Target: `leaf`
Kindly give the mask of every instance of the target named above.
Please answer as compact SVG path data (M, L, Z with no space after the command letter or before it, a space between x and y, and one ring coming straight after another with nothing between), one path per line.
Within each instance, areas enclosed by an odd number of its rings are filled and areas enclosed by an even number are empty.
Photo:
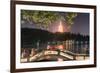
M59 19L65 19L69 25L71 25L75 22L73 21L74 19L77 15L77 13L71 13L73 12L67 13L66 13L62 12L64 13L60 12L46 11L40 11L26 10L21 10L21 18L24 19L28 20L29 22L32 21L35 23L37 24L35 25L41 26L47 28L48 28L48 26Z

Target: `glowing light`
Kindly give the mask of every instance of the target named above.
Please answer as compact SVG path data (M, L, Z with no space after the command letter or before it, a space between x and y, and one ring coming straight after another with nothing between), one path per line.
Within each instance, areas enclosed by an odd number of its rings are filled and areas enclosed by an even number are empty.
M63 60L64 59L58 58L58 62L62 62Z
M61 20L60 22L60 26L59 24L58 31L60 32L64 32Z
M63 45L59 45L58 48L59 50L63 50L64 48L64 46Z

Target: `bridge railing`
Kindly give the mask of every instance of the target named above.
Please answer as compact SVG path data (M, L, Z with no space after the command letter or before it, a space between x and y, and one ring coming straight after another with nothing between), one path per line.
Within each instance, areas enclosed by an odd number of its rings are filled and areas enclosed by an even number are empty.
M89 41L81 41L69 40L65 40L67 41L63 41L63 43L65 46L65 50L68 51L78 54L89 54Z

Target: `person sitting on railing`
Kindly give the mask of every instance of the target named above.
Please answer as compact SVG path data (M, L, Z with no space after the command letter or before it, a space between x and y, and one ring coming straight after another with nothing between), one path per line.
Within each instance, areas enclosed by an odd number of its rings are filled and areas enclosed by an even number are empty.
M47 45L47 50L50 50L51 46L49 45Z
M34 56L36 53L34 48L32 48L31 51L30 57Z
M29 51L25 49L24 49L21 55L21 58L27 58L29 55Z

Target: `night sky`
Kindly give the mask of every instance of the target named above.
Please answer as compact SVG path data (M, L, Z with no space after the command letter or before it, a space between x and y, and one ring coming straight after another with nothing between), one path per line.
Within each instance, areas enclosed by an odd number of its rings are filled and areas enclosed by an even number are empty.
M89 13L78 13L77 17L74 19L74 24L72 26L70 31L72 33L78 34L78 33L83 35L89 35ZM36 27L36 25L34 23L29 23L29 22L21 23L22 25L21 25L21 28L38 28L38 27ZM51 27L49 27L51 31L57 29L57 26L60 24L57 25L57 24L53 25L52 28ZM65 29L65 27L68 27L65 25L67 23L63 24L64 28ZM52 28L54 28L52 29ZM66 30L65 30L66 31Z
M72 26L71 32L75 33L79 33L85 35L89 35L89 13L78 13L78 15L75 19L75 21L73 25Z

